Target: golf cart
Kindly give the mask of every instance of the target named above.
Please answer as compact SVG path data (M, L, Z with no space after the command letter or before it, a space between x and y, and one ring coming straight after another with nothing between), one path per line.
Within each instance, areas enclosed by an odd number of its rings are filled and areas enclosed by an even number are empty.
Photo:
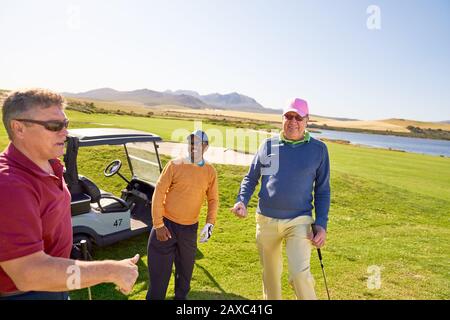
M74 248L72 252L72 258L81 258L81 253L78 245L82 240L86 240L88 251L91 251L93 245L100 247L107 246L122 240L150 231L152 226L151 211L151 201L156 182L162 170L157 143L162 140L159 136L149 133L135 130L104 128L70 129L66 144L66 152L64 156L65 170L64 177L71 195L71 206ZM78 152L81 147L94 147L92 151L97 147L106 145L115 146L123 146L131 175L131 179L127 179L120 171L123 163L119 160L115 160L105 165L104 174L108 178L117 175L124 180L125 185L120 198L106 191L100 189L95 183L85 176L79 175L77 161Z

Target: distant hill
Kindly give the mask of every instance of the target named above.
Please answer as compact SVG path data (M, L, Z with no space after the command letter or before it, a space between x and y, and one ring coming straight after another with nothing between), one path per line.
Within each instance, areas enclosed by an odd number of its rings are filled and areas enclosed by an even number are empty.
M222 94L216 93L205 95L201 95L195 91L187 90L180 90L174 91L168 90L161 92L145 89L130 91L119 91L109 88L101 88L85 92L75 93L62 92L62 94L67 97L83 99L89 99L109 101L133 101L142 103L147 106L166 105L175 105L197 109L206 109L211 108L218 109L248 111L270 113L279 113L280 110L265 108L252 98L235 92L227 94Z
M66 97L100 100L109 101L133 101L142 103L147 106L164 105L176 105L185 106L196 109L207 108L208 106L200 100L194 97L185 94L175 95L170 93L154 91L147 89L142 89L131 91L119 91L109 88L102 88L80 93L66 93L68 92L61 93Z
M263 109L263 106L256 102L256 100L247 96L243 95L234 92L232 93L223 95L216 93L202 96L202 100L207 103L214 106L221 107L225 109L237 109L246 108Z
M166 90L165 93L167 93L177 95L183 95L183 94L195 97L200 99L201 97L201 96L198 92L190 90L175 90L177 91Z
M183 94L192 96L201 100L212 107L224 109L235 109L242 110L242 108L247 109L252 109L261 110L266 109L254 99L250 97L240 94L236 92L231 93L222 95L223 94L216 93L205 95L200 95L198 92L189 90L183 90L171 91L169 90L165 92L171 93L177 95Z
M379 120L379 122L387 123L399 126L406 128L409 126L420 127L418 128L429 129L440 129L450 131L450 122L448 121L434 122L428 122L413 120L403 119L393 118L391 119Z

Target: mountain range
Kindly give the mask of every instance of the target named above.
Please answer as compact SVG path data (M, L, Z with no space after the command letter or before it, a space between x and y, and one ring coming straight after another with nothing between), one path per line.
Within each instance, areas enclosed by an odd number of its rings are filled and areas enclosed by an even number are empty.
M102 88L79 93L62 92L65 97L79 98L109 101L133 101L138 102L150 107L160 105L174 105L197 109L221 109L243 111L271 113L279 113L280 110L265 108L254 99L245 95L234 92L227 94L214 93L206 95L200 95L197 91L183 90L178 90L174 91L168 90L162 92L146 89L142 89L130 91L120 91L109 88Z

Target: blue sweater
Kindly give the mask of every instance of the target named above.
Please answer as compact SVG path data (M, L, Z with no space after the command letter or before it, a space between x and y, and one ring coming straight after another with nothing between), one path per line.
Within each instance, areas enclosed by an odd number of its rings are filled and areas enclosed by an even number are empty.
M304 215L312 215L312 211L315 206L315 223L326 229L330 204L330 189L329 180L330 174L328 150L324 143L311 137L310 141L302 144L291 144L281 141L278 135L267 140L263 143L255 156L247 174L242 181L237 201L241 201L247 206L250 199L261 177L262 186L260 191L257 212L265 216L281 219L289 219ZM313 190L314 192L314 207L313 206Z

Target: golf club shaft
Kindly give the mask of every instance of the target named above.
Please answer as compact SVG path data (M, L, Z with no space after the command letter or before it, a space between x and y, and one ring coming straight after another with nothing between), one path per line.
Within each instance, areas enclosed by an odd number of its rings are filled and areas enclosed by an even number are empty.
M317 250L320 262L321 262L321 266L322 264L322 257L320 248L317 248Z
M83 258L84 261L88 261L88 255L87 242L86 240L82 240L80 241L81 247ZM91 288L89 286L88 289L88 296L89 300L92 300Z
M317 250L320 262L323 275L328 298L329 301L330 299L329 291L328 289L326 277L323 264L321 251L318 247Z
M326 289L328 298L328 300L331 300L330 297L327 282L325 273L323 264L321 251L320 248L317 248L317 251L321 267L323 276ZM312 227L313 235L315 236L317 233L317 229L315 224L312 224L311 227Z

